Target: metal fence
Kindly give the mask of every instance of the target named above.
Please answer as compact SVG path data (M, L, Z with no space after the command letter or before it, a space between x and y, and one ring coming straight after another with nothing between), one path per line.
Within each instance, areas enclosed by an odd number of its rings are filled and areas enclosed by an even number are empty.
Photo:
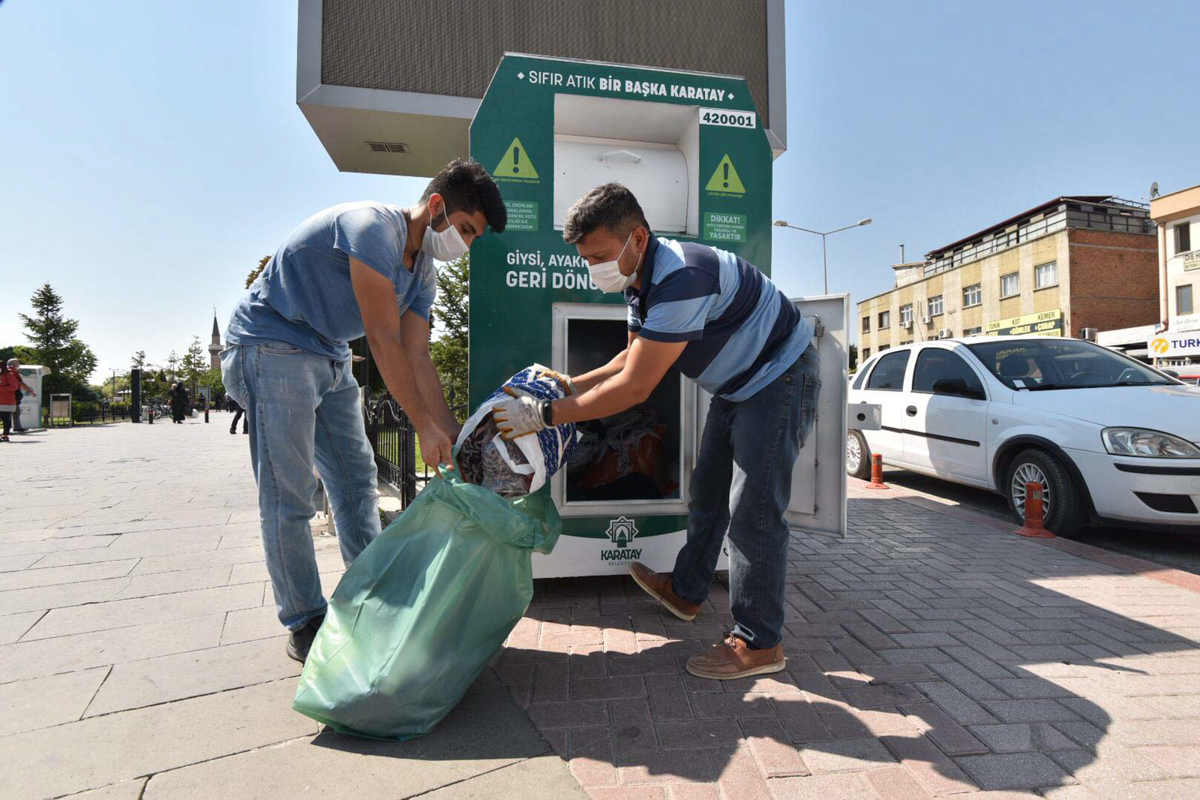
M400 492L403 509L415 498L419 486L423 487L432 477L429 467L419 455L419 444L415 429L410 419L389 392L385 392L373 400L369 396L364 399L364 413L367 432L374 454L378 472L378 478L390 484ZM452 390L449 394L451 410L458 414L466 408L455 403L455 395Z
M48 427L68 427L78 424L90 424L130 421L130 409L129 405L76 400L70 402L70 412L68 416L66 403L60 401L56 406L53 402L50 408L45 411Z
M422 465L422 474L418 476L416 452L417 445L415 429L410 419L390 393L385 392L376 399L366 398L364 408L366 426L378 469L378 477L395 487L400 492L402 505L406 507L416 497L418 481L429 480L428 468Z

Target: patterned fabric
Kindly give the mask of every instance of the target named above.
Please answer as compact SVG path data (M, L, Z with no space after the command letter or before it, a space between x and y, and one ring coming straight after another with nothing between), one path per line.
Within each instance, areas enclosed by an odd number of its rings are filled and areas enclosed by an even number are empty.
M498 448L497 428L492 418L492 408L507 397L505 387L519 388L537 399L554 401L565 396L565 388L539 365L533 365L514 375L488 397L467 422L456 445L456 457L463 480L483 486L504 496L515 497L537 490L566 463L576 445L577 429L574 423L561 425L502 444L506 452L502 455ZM519 468L529 466L529 474L513 470L508 461Z

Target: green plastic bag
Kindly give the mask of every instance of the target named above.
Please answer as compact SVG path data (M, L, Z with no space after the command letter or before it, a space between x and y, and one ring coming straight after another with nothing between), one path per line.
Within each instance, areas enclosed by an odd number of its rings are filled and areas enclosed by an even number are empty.
M402 740L428 733L453 709L526 611L532 596L532 551L550 553L560 533L561 520L546 491L514 499L504 499L482 487L453 478L432 480L411 505L358 557L340 581L302 671L293 709L346 734Z

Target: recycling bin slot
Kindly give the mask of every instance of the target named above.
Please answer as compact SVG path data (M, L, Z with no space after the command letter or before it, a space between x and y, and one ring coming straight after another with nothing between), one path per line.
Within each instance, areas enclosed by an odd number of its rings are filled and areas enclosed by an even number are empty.
M682 413L682 387L678 370L671 369L647 401L621 414L580 425L581 437L576 457L568 464L566 482L566 503L680 499L682 485L680 449ZM573 319L567 321L567 367L570 374L579 375L601 367L626 347L628 330L623 320Z
M611 515L681 515L687 513L687 484L691 477L695 418L695 389L674 368L665 375L646 402L615 416L579 424L580 439L568 464L552 478L552 495L563 517L589 517ZM625 304L605 303L554 303L552 368L577 376L606 365L629 344Z

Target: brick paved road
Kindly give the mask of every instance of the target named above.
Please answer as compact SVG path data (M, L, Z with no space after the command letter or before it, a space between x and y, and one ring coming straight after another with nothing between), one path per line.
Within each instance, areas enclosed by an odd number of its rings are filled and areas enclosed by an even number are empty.
M886 496L861 491L850 500L851 534L845 541L796 534L791 545L786 674L725 684L695 680L681 669L685 658L721 633L727 618L727 593L718 587L693 625L660 612L629 580L547 581L498 662L500 676L593 797L913 798L988 791L988 796L1110 797L1200 797L1200 595L1012 535L977 521L962 520Z

